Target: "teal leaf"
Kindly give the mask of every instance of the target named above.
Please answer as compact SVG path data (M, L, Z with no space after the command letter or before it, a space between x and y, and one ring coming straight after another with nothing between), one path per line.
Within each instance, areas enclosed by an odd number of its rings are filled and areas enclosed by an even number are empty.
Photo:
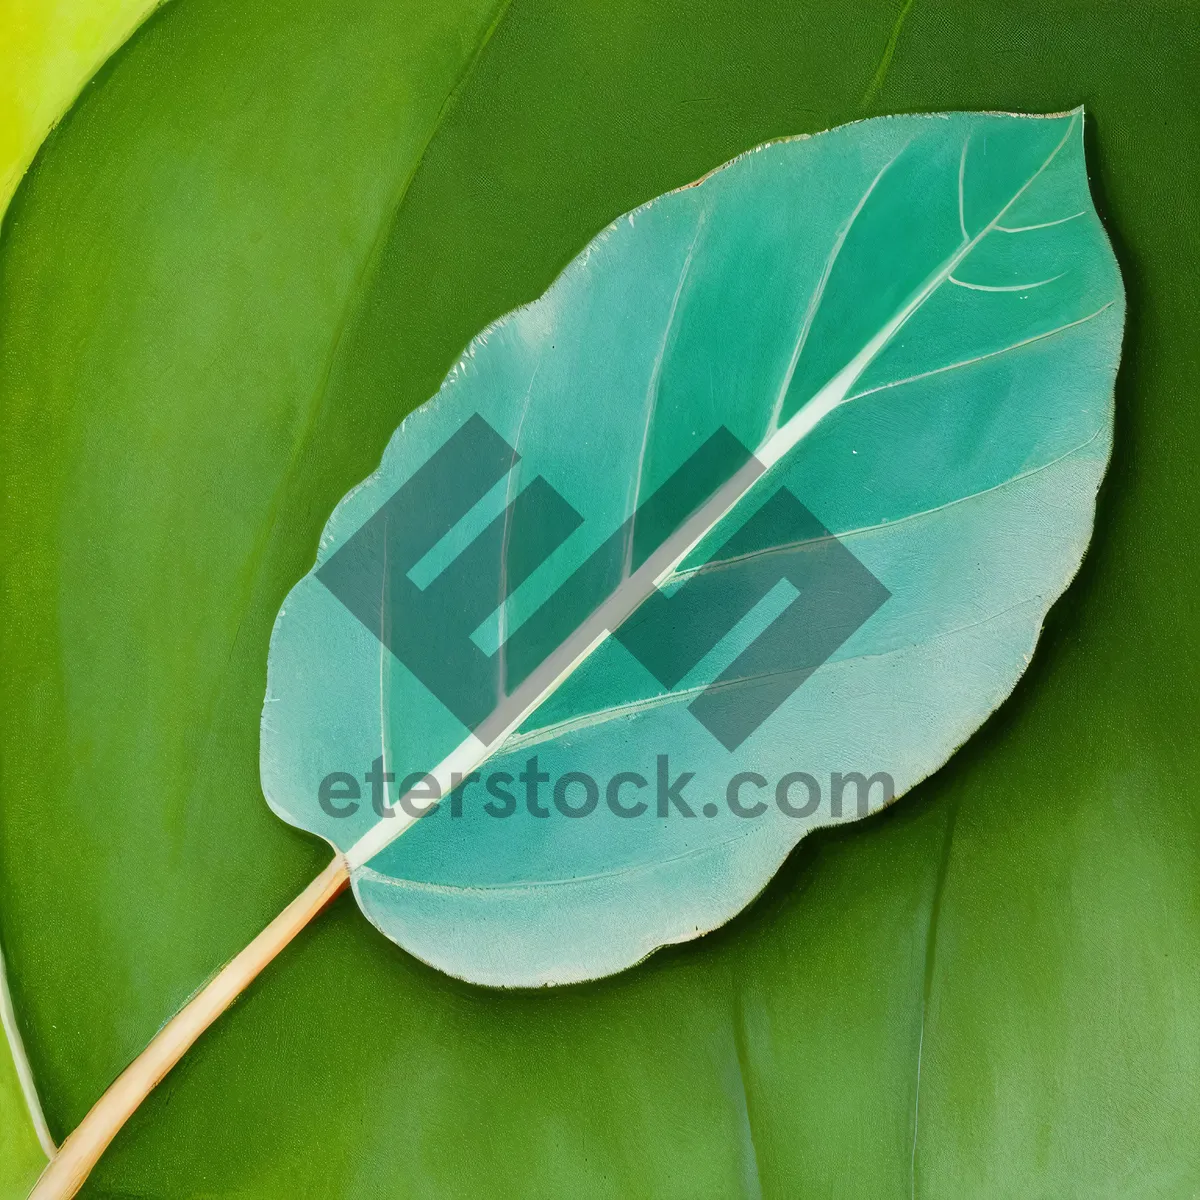
M379 929L426 962L474 982L511 986L574 982L622 970L661 946L708 933L745 907L807 831L867 815L937 770L1009 693L1029 662L1046 612L1076 572L1090 537L1097 488L1108 460L1124 305L1116 262L1088 194L1081 111L1048 117L961 113L875 119L765 146L612 222L541 297L475 337L434 398L402 422L374 475L342 499L325 529L315 567L287 596L272 635L261 745L262 787L274 812L348 854L356 900ZM740 618L702 653L685 654L690 617L739 606ZM431 773L442 803L414 802L407 789ZM627 820L617 808L645 796L646 812ZM696 487L660 521L686 476ZM483 778L450 792L476 768Z

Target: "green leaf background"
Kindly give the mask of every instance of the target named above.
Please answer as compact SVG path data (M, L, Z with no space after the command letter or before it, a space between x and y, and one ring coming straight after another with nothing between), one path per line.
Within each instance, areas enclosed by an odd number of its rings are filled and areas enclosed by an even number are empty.
M386 942L344 898L301 937L151 1096L101 1162L84 1195L254 1197L1193 1196L1200 1185L1200 836L1195 783L1200 592L1189 556L1200 507L1192 461L1198 438L1200 139L1200 9L1186 3L827 3L465 3L172 0L113 57L42 149L0 231L0 604L0 931L14 1000L52 1130L61 1138L165 1019L320 869L329 850L273 818L258 794L257 740L269 628L284 594L312 563L320 529L337 498L374 468L388 436L486 322L539 294L586 240L613 217L765 140L887 111L1087 108L1094 191L1118 252L1129 300L1115 452L1084 571L1052 615L1032 666L1011 700L942 772L877 819L803 842L760 901L723 930L603 983L547 992L490 993L437 975Z

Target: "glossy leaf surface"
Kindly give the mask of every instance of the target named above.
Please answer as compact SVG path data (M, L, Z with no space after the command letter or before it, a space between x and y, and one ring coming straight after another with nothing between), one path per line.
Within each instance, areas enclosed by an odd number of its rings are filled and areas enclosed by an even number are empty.
M963 114L879 119L765 147L614 222L576 258L545 296L475 338L434 399L402 423L374 476L344 500L324 533L317 567L288 596L273 634L262 740L263 788L274 810L350 853L358 902L381 930L426 961L476 983L531 986L600 977L720 925L754 897L805 832L870 813L938 768L1005 697L1029 661L1045 613L1080 564L1109 447L1124 301L1114 259L1087 192L1081 112L1050 118ZM478 681L480 720L507 701L594 608L639 584L638 569L675 526L652 514L730 434L768 467L663 580L660 612L644 606L567 675L508 738L488 747L464 725L476 697L439 700L478 664L465 639L492 650ZM483 775L403 830L396 796L465 743ZM372 801L320 802L322 782L336 773L354 798L375 760ZM816 673L758 710L765 691L802 665ZM732 604L741 618L716 645L703 625ZM646 656L684 652L692 633L707 640L677 671ZM775 803L777 782L797 772L796 797ZM879 781L835 790L835 772ZM828 647L816 644L823 622L840 623ZM627 794L599 803L620 774ZM454 510L408 551L446 504Z
M269 47L311 84L335 69L334 54L300 53L307 4L243 9L175 0L117 58L54 136L19 194L0 249L4 509L3 778L0 919L15 999L54 1131L61 1137L179 1004L306 884L329 852L277 820L261 802L257 733L271 624L290 587L313 563L321 528L341 495L373 471L399 420L429 397L475 332L544 291L581 246L618 215L775 136L826 129L875 111L1088 109L1088 166L1130 293L1114 452L1091 549L1015 695L937 777L870 822L806 839L759 902L721 931L606 982L544 993L484 993L420 966L368 926L348 897L319 922L198 1045L109 1150L90 1195L473 1196L921 1195L1186 1196L1200 1185L1194 1130L1200 1121L1200 903L1195 778L1197 587L1185 557L1200 511L1195 485L1198 183L1181 165L1200 135L1193 82L1200 22L1189 7L970 4L762 5L734 20L727 5L512 5L445 113L349 307L328 327L329 381L312 421L257 424L271 390L239 405L183 405L177 376L145 378L154 403L135 416L116 402L131 374L83 341L112 296L110 263L154 261L199 235L195 189L128 176L123 157L157 128L186 163L224 127L183 128L205 106L204 77L236 106L271 92L280 115L313 91L264 86ZM125 544L164 547L167 569L143 572L108 610L66 568L84 546L117 559ZM279 519L236 510L240 479L206 475L245 442L273 455ZM148 632L165 681L150 694L131 686L124 630L142 605L166 616ZM209 591L178 587L177 570L207 570L249 524L263 557ZM200 285L190 264L224 260L205 249L152 289L138 328L160 329L164 298ZM132 481L111 503L93 499L112 462L86 454L105 427ZM280 284L253 311L280 322L304 293ZM225 327L212 352L259 369L238 347L250 319ZM218 280L219 312L255 281L233 270ZM67 683L120 703L66 705ZM48 419L18 418L17 389L48 410ZM250 161L270 159L272 121L263 122ZM49 407L59 377L72 380L72 408ZM199 663L223 682L195 703ZM139 863L140 888L117 865L116 846ZM172 503L199 471L197 504ZM112 511L126 512L131 532L119 542ZM220 192L215 223L242 194Z

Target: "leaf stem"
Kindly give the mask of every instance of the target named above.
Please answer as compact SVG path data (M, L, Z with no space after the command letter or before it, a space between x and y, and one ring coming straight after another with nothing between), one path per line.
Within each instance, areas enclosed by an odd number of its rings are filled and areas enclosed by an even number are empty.
M349 882L349 867L341 853L251 942L219 972L177 1014L168 1021L132 1063L113 1082L51 1159L31 1193L28 1200L66 1200L75 1195L104 1151L138 1106L192 1045L293 938L343 890Z

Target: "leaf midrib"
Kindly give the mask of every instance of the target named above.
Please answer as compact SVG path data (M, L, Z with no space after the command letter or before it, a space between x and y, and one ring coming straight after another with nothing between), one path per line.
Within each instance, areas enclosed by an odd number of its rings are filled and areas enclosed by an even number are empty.
M746 495L835 409L851 400L854 385L906 324L987 237L1048 168L1070 140L1082 113L1075 109L1060 141L979 232L966 238L949 257L936 267L914 293L835 375L778 428L770 427L749 463L759 469L750 475L744 467L679 530L680 537L696 522L706 522L704 530L677 552L672 546L676 534L662 547L673 555L665 569L656 572L651 588L660 585ZM489 720L501 718L504 726L496 736L479 728L462 740L429 774L446 791L454 774L475 769L501 751L509 736L576 671L605 640L603 634L586 643L597 621L603 626L627 599L622 596L650 566L650 560L624 581L576 632L506 699L511 719L501 705ZM359 870L411 827L410 819L389 825L377 820L344 854L352 870ZM857 205L837 246L849 231L865 203L866 196ZM560 651L574 654L565 667L556 666ZM960 168L959 183L960 224L963 202L963 174ZM885 170L886 165L866 191L868 197ZM725 495L733 485L740 488L728 501ZM963 163L970 143L969 136L963 147ZM483 753L476 752L473 746L483 744ZM532 692L532 700L524 700L525 692Z

